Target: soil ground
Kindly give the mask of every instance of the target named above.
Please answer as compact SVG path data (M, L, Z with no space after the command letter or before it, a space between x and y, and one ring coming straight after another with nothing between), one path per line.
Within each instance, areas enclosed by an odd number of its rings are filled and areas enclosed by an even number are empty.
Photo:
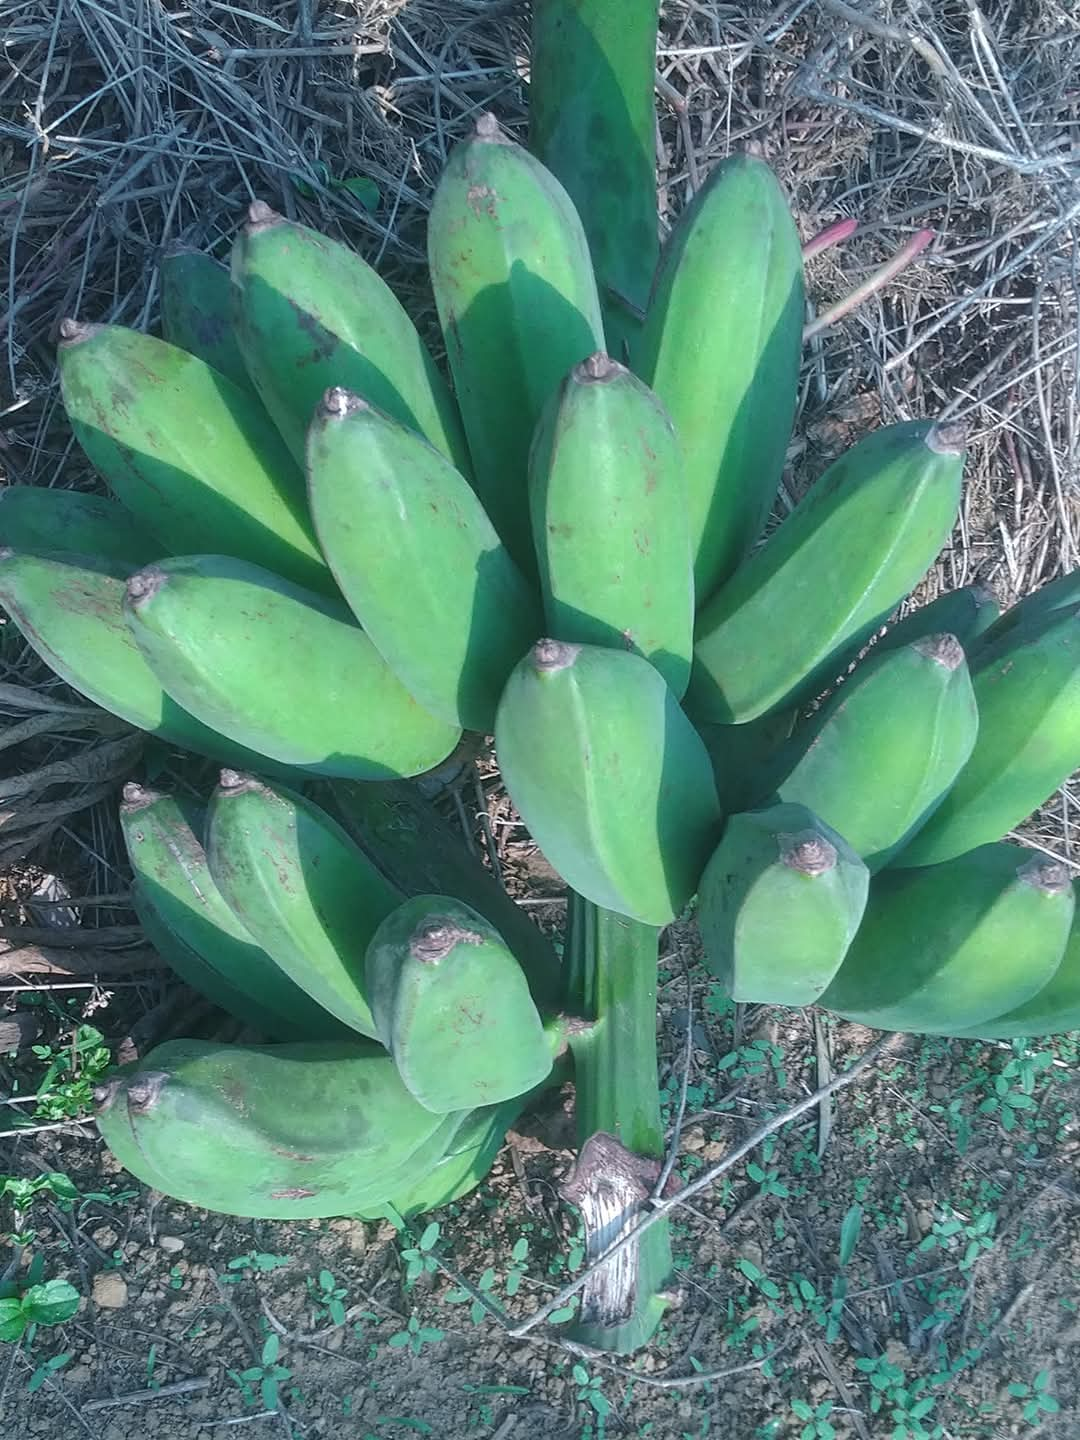
M73 1185L39 1193L20 1214L0 1196L1 1269L71 1281L83 1299L73 1319L0 1347L0 1424L5 1435L196 1440L233 1433L536 1440L542 1437L921 1440L1071 1439L1080 1433L1080 1075L1076 1036L1027 1049L903 1037L851 1087L789 1124L674 1216L678 1300L651 1347L625 1362L570 1354L554 1340L514 1339L456 1295L461 1277L519 1318L581 1267L580 1239L556 1192L572 1160L564 1094L520 1126L480 1190L401 1236L390 1225L344 1220L295 1225L234 1220L185 1207L132 1183L81 1118L96 1070L169 1034L221 1032L221 1021L163 971L146 968L115 824L116 788L135 766L200 791L210 776L152 747L141 757L91 715L49 709L75 699L1 626L2 703L10 724L50 710L47 725L5 750L0 905L3 1022L22 1025L23 1049L0 1058L0 1096L34 1121L0 1149L0 1180L59 1173ZM715 161L739 143L760 145L792 195L804 239L850 215L862 222L855 240L810 264L813 306L825 312L926 224L938 238L903 275L810 344L784 505L845 446L879 421L942 413L965 420L972 440L961 525L919 598L978 579L1006 603L1077 563L1076 220L1080 27L1072 7L1055 3L728 4L665 2L658 94L661 218L668 224ZM11 280L4 334L0 462L9 481L93 486L57 405L53 346L61 316L153 323L159 250L177 238L224 252L251 195L353 243L382 269L430 332L422 226L445 149L488 107L520 134L527 76L527 10L500 0L346 0L333 4L161 7L26 2L12 7L0 87L0 228ZM696 961L693 930L674 926L665 937L658 998L665 1113L673 1124L687 1077L677 1173L688 1181L862 1053L875 1036L822 1015L731 1006ZM551 880L492 785L454 804L468 830L489 810L507 883L552 930L562 918ZM1058 794L1023 833L1075 869L1075 784ZM54 969L33 975L4 946L31 945ZM52 1069L47 1102L27 1105Z

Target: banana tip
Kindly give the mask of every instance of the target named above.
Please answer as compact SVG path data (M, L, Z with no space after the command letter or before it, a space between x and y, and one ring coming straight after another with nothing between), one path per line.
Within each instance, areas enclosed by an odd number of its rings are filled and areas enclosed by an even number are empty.
M613 359L605 351L597 351L572 368L572 378L579 383L609 383L627 372L626 367Z
M99 327L81 322L73 318L68 317L61 320L59 327L59 333L61 344L66 345L74 345L85 341L91 337Z
M946 455L961 455L965 449L967 437L965 426L959 422L947 422L933 425L926 439L926 443L929 449L936 453Z
M219 791L226 796L244 793L261 788L260 782L253 776L230 768L223 768L219 773Z
M1071 884L1070 872L1067 866L1051 859L1037 856L1019 867L1017 873L1021 881L1048 895L1057 895L1069 889Z
M510 143L505 135L495 114L491 112L485 112L478 118L474 130L474 138L487 143Z
M129 782L124 785L122 792L122 808L125 813L132 813L147 807L159 798L156 792L143 786L137 782Z
M168 578L166 572L158 566L152 565L132 575L126 583L126 594L129 601L136 606L146 602L154 597L166 583Z
M572 666L582 646L547 638L538 641L534 646L531 653L532 662L535 669L542 672L555 672Z
M915 642L913 648L928 659L943 666L947 671L955 671L965 661L965 652L960 642L955 635L945 632L924 637Z
M162 1090L169 1077L166 1072L148 1072L131 1079L127 1086L128 1109L137 1113L145 1113L155 1106Z
M343 419L351 414L372 409L370 405L360 396L342 387L336 386L328 389L322 397L319 408L320 417L330 419Z
M811 830L780 836L782 864L812 878L834 869L838 860L837 848L826 838Z
M254 233L282 222L283 217L264 201L254 199L247 208L247 233Z
M432 918L422 923L409 939L409 952L413 959L423 964L438 964L459 944L482 944L483 937L475 932L467 929L446 918Z

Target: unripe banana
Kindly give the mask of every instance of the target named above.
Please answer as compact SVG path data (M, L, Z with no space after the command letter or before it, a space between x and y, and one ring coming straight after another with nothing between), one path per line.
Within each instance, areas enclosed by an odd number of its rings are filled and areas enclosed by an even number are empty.
M1074 896L1065 867L1012 844L984 845L955 859L923 869L885 871L873 879L864 919L843 964L819 1003L849 1019L880 1028L952 1035L968 1030L1027 1002L1051 979L1061 963L1074 914Z
M706 968L720 979L726 993L739 1002L804 1005L814 1003L835 975L860 924L870 883L867 868L843 838L802 805L786 803L728 818L722 839L706 867L700 883L697 914Z
M59 552L117 562L118 566L141 567L164 554L162 546L143 532L131 515L117 502L93 493L31 485L9 485L0 490L0 545L22 551Z
M225 763L263 769L269 764L263 757L208 728L166 694L133 638L123 614L126 576L131 565L73 555L46 555L0 549L0 602L29 645L67 684L87 698L136 727L182 747Z
M932 865L1001 837L1027 817L1080 766L1080 605L1070 609L1052 610L1007 630L996 643L979 647L972 661L972 682L979 713L979 735L970 758L932 818L892 862L900 866Z
M1018 1007L984 1022L971 1031L957 1033L990 1040L1058 1034L1080 1030L1080 907L1078 905L1061 965L1046 984L1033 996ZM1080 882L1073 882L1074 898L1080 893Z
M328 562L346 601L390 668L426 710L446 722L486 734L492 730L497 702L510 671L543 629L536 595L509 555L468 482L439 452L404 426L343 389L328 390L309 431L307 465L310 509Z
M350 1214L390 1197L396 1190L417 1182L441 1159L466 1116L437 1116L417 1105L402 1084L389 1057L370 1041L302 1042L271 1046L233 1045L178 1039L159 1046L137 1065L105 1082L97 1093L96 1122L108 1146L134 1175L179 1200L229 1214L255 1218L299 1219Z
M875 651L794 736L765 768L764 791L784 801L805 805L841 834L872 872L883 868L934 813L972 753L979 727L978 711L963 650L953 635L932 635L896 650Z
M943 594L929 604L916 609L894 624L875 642L873 654L889 649L896 649L932 635L948 633L956 637L969 657L994 626L999 614L999 607L991 592L981 585L969 585Z
M630 5L612 5L609 0L535 0L532 11L529 105L529 148L566 188L582 218L597 275L609 351L621 360L637 334L648 299L659 251L656 205L656 120L654 100L659 0L636 0Z
M777 494L796 405L804 316L803 265L799 236L786 198L773 174L761 160L738 154L720 163L679 218L663 250L633 366L668 409L683 448L696 590L699 606L727 579L760 534Z
M541 1082L551 1070L553 1053L519 964L497 931L479 913L452 897L428 895L408 899L381 922L367 949L366 974L368 992L380 1039L392 1056L405 1086L422 1106L439 1113L493 1104L520 1096Z
M318 786L318 798L338 817L347 833L391 885L405 896L436 893L452 895L480 913L503 936L524 971L535 1003L546 1014L562 1005L564 982L560 961L549 938L465 844L460 835L411 782L378 784L325 782Z
M658 672L641 657L622 651L543 640L521 661L508 682L496 719L496 743L503 778L524 822L549 861L572 888L596 904L654 926L669 923L691 898L718 834L721 819L708 753Z
M212 548L265 566L296 582L333 593L333 582L319 552L304 505L302 477L260 403L200 359L160 339L116 326L86 326L65 320L62 324L59 364L64 405L80 445L117 497L168 553L202 552Z
M125 786L120 816L126 847L144 901L172 933L232 988L250 1000L252 1014L241 1011L239 1019L252 1020L261 1015L270 1035L312 1039L340 1038L342 1027L288 978L236 917L213 880L202 844L192 825L202 825L202 815L181 806L175 799L132 783Z
M371 1012L364 975L365 950L381 922L403 898L330 816L304 797L226 769L208 809L206 832L207 865L216 885L231 911L283 972L326 1012L365 1036L375 1037L378 1032Z
M487 512L514 559L528 575L535 572L527 499L527 463L530 438L545 404L571 366L603 346L603 328L587 241L573 203L559 182L540 162L505 136L492 115L484 115L472 136L453 150L436 188L428 224L428 256L436 303L473 462L475 486Z
M166 252L160 264L162 334L166 341L198 357L241 389L254 394L254 389L238 344L231 317L231 287L228 267L207 254L191 247L181 246Z
M249 207L248 222L236 240L232 256L233 312L245 364L263 401L297 460L303 464L308 425L323 394L330 386L342 385L421 434L467 476L470 471L468 453L455 402L410 318L385 282L356 252L326 236L282 217L260 201Z
M1043 585L1006 610L982 636L982 644L988 648L995 645L1017 626L1034 624L1059 611L1074 611L1080 604L1080 567Z
M625 368L600 351L572 369L541 417L530 454L529 499L548 633L560 640L629 649L652 662L679 698L689 682L693 640L693 580L682 461L672 424L653 393Z
M814 694L836 677L841 655L862 637L867 638L928 569L952 528L959 506L963 453L961 432L955 427L909 422L886 427L865 438L833 464L792 513L698 614L694 666L687 703L697 720L739 724Z
M271 759L316 773L371 780L418 774L443 760L459 740L460 732L427 714L406 691L343 606L304 590L256 566L222 555L180 557L136 573L126 585L125 613L136 642L168 693L217 732Z

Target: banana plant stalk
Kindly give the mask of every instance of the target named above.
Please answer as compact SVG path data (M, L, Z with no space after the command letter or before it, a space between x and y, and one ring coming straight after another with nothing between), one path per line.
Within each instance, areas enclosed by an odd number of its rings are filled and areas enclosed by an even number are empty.
M529 148L567 189L581 216L591 250L599 288L609 353L623 361L640 326L659 252L656 206L656 125L653 99L660 0L533 0Z
M588 1018L570 1029L570 1044L574 1060L578 1157L573 1174L562 1188L562 1197L578 1210L585 1231L587 1264L592 1264L634 1224L648 1207L662 1170L664 1135L660 1114L656 1046L656 987L659 929L602 908L569 891L566 938L567 1012ZM662 1220L596 1270L583 1290L577 1319L569 1334L577 1342L616 1353L628 1353L648 1342L670 1301L665 1291L672 1269L669 1226Z

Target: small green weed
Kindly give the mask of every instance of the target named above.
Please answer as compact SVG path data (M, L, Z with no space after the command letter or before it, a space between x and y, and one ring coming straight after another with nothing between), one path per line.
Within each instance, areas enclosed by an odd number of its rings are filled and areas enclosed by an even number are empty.
M1014 1398L1023 1400L1022 1413L1024 1420L1031 1424L1037 1424L1044 1414L1056 1414L1060 1412L1060 1402L1049 1391L1050 1376L1047 1370L1038 1372L1030 1386L1021 1382L1010 1383L1007 1387L1008 1393Z
M445 1331L436 1328L422 1327L417 1316L413 1314L405 1328L389 1336L387 1342L391 1348L406 1348L414 1355L419 1355L426 1344L438 1343L445 1338Z
M228 1370L228 1374L240 1388L245 1404L254 1405L260 1402L265 1410L275 1412L280 1409L280 1385L282 1381L291 1378L292 1371L278 1362L280 1347L280 1336L271 1333L263 1343L259 1364L242 1371ZM259 1398L253 1390L256 1384L259 1388Z

